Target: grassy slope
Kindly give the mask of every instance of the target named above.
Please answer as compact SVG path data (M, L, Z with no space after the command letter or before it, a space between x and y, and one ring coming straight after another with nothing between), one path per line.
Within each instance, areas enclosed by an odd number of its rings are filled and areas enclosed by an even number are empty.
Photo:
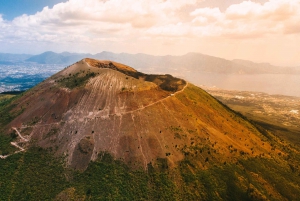
M298 196L300 192L299 188L300 178L291 170L283 164L279 164L272 160L255 158L247 160L241 160L236 164L228 164L219 166L215 166L206 170L198 170L194 169L190 166L188 161L183 161L179 169L167 170L149 169L148 172L140 171L131 171L121 161L115 161L108 155L101 160L91 163L88 169L83 173L64 168L63 164L57 158L53 158L47 151L37 148L33 148L28 151L11 157L5 160L0 160L1 171L0 172L0 200L45 200L57 198L81 198L87 200L262 200L266 199L275 200L282 200L283 197L289 200L297 200Z
M288 111L293 109L295 106L297 110L297 103L298 101L296 97L282 96L271 95L252 92L257 96L265 100L261 101L260 99L255 100L252 96L249 98L251 92L237 92L222 90L220 91L208 90L211 94L234 110L239 112L256 124L259 125L265 129L270 131L281 138L299 146L300 146L300 141L299 134L300 136L299 120L296 119L288 114ZM235 95L239 95L247 98L243 99L239 99L235 98ZM284 122L288 122L290 124L284 124ZM271 111L265 111L271 108Z
M286 126L279 123L278 122L277 118L280 118L280 116L274 116L276 117L270 116L266 117L265 115L255 114L254 115L251 109L251 106L247 105L238 105L233 103L229 103L228 106L233 109L233 110L238 111L244 115L248 118L253 121L253 123L257 124L261 126L265 129L270 131L274 134L280 137L297 145L298 146L300 146L300 139L299 137L300 133L300 129L290 126Z
M9 135L2 135L1 132L3 126L5 125L22 112L23 111L13 112L15 113L10 112L14 106L13 101L18 98L18 96L12 95L1 95L0 93L0 155L6 155L12 153L17 150L16 148L10 145L10 142L16 137L14 133L12 133Z
M17 99L17 98L22 95L15 96L11 95L0 95L0 129L1 131L1 127L2 127L7 124L13 119L17 116L22 113L22 110L14 111L16 112L11 112L12 109L16 106L13 101Z

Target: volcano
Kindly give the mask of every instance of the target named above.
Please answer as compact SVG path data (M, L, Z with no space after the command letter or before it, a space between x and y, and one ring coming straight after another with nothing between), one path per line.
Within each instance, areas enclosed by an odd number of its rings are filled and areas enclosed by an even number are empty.
M23 153L32 146L45 149L57 157L63 157L67 167L84 172L89 168L89 164L100 160L108 154L115 160L121 161L132 171L152 172L150 171L168 172L181 171L182 176L188 173L195 176L197 171L206 171L231 164L249 173L233 173L239 175L236 182L248 198L261 199L274 196L279 199L287 197L282 194L278 193L272 183L254 171L247 170L241 161L262 160L283 161L284 167L290 171L289 161L292 152L297 153L285 142L281 141L270 133L250 123L246 118L230 109L198 87L182 79L176 78L170 75L155 75L141 73L130 67L111 61L101 61L86 58L64 69L21 95L9 104L6 111L13 117L11 121L1 123L5 134L17 133L15 143ZM299 192L299 186L292 180L290 185L294 185L295 192ZM198 188L196 184L197 179L191 179L194 188ZM298 166L293 166L295 173ZM199 193L194 196L202 197ZM207 194L202 199L207 198Z

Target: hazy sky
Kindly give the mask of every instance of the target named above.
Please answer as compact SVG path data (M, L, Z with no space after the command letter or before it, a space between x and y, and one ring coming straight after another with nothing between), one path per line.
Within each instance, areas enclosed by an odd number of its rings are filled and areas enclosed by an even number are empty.
M262 62L268 62L279 65L292 65L300 66L300 0L253 0L249 1L235 0L71 0L67 1L57 0L0 0L0 52L21 53L29 53L36 54L48 50L59 52L63 51L96 53L104 51L135 53L146 53L156 55L180 55L190 52L196 52L231 59L236 58Z

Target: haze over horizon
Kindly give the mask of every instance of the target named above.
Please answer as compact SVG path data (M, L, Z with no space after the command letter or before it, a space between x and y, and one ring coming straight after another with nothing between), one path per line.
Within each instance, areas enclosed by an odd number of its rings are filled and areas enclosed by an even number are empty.
M164 1L160 0L151 1L147 0L138 1L128 0L109 0L105 1L99 0L71 0L67 1L59 0L48 0L43 2L32 0L20 1L0 1L0 52L38 54L45 51L64 52L62 51L89 53L97 53L103 51L134 53L142 53L154 55L182 55L192 51L227 59L243 59L258 62L264 62L282 66L300 66L300 60L298 46L300 42L300 0L254 0L250 1L234 0L223 1L215 0L168 0Z

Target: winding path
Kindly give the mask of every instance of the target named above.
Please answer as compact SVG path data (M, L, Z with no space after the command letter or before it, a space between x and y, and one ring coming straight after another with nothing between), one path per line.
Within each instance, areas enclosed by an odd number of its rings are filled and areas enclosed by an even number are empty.
M13 131L14 129L18 135L23 141L28 142L29 140L23 137L18 130L14 127L12 127Z
M16 154L20 152L26 151L26 149L22 148L24 147L19 146L17 142L13 142L9 143L13 146L14 146L20 150L16 151L12 154L4 155L0 155L0 159L5 159L10 156ZM14 127L11 128L16 131L16 132L20 138L21 140L19 141L24 142L28 142L29 140L23 137L19 131Z
M167 99L173 96L174 96L179 93L183 92L188 85L188 81L185 86L180 90L166 97L154 102L149 104L145 106L143 106L137 109L125 112L119 113L117 114L122 114L120 115L131 113L142 110L146 108L154 105ZM116 113L112 113L114 114L109 114L110 116L112 115L116 115Z

